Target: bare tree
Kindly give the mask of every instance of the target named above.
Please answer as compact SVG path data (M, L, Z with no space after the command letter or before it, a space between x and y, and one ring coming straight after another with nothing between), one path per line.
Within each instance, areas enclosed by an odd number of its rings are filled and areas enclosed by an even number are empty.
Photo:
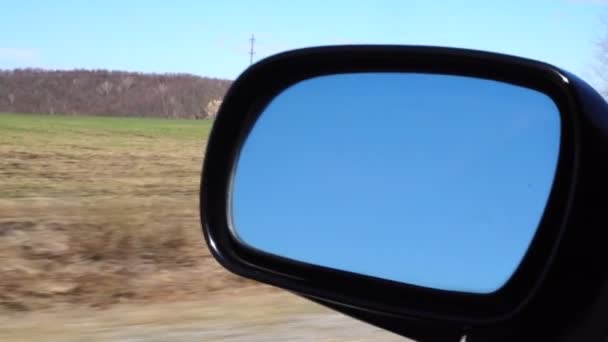
M599 39L596 41L595 48L595 60L591 67L592 74L587 78L595 87L599 91L601 95L608 98L608 19L602 19L603 32Z
M134 83L134 78L131 76L127 76L122 79L121 84L122 88L126 90L129 90Z
M206 104L205 111L205 117L208 118L215 118L218 112L222 102L220 99L214 99L210 101Z
M200 77L186 74L148 74L101 70L93 70L49 71L37 69L17 69L15 70L0 70L0 112L39 113L62 113L74 115L113 115L190 118L214 116L221 101L231 83L227 80Z
M106 96L109 95L113 87L113 84L110 82L106 80L99 85L99 92L104 95Z

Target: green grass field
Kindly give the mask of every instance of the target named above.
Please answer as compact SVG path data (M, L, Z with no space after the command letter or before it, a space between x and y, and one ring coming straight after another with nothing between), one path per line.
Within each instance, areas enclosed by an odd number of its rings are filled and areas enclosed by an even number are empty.
M0 198L29 197L72 197L135 192L162 192L194 190L192 181L198 181L196 174L200 171L206 140L213 122L206 120L184 120L36 115L14 114L0 114L0 152L3 158L3 165L0 169Z
M243 283L219 268L204 246L200 227L198 209L198 190L204 150L212 122L207 120L188 120L0 114L0 259L3 263L0 279L0 303L6 307L28 309L64 302L105 305L126 300L146 300L178 298L201 292L220 290L230 283L237 285Z
M137 118L119 117L79 116L0 113L0 141L9 144L15 139L26 138L32 143L52 137L53 141L57 143L75 138L96 137L116 141L146 138L159 142L170 140L184 142L188 141L199 144L207 139L212 125L212 120L169 119L153 118Z

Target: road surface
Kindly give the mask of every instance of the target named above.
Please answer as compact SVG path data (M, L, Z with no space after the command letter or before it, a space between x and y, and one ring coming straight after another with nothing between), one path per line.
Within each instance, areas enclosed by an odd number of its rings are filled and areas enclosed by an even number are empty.
M176 341L180 342L201 341L253 342L280 341L376 341L383 342L407 340L316 305L290 294L279 292L261 293L239 293L215 295L209 298L186 302L146 304L130 303L119 304L106 309L101 309L67 307L35 312L3 314L0 320L0 341L24 341L73 342L80 341L155 342Z

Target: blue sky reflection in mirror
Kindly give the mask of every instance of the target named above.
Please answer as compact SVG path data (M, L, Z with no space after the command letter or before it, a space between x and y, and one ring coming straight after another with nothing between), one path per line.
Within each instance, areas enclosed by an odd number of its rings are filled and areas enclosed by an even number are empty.
M551 98L535 90L491 80L449 75L410 73L359 73L322 76L297 83L277 96L263 112L244 143L237 163L232 186L232 229L237 238L250 247L293 260L430 288L471 293L492 293L506 283L520 263L536 231L552 188L560 147L561 124L559 110Z

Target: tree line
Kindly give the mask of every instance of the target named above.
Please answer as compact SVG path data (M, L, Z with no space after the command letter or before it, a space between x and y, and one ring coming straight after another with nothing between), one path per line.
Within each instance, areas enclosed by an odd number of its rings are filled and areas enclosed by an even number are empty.
M35 69L18 69L14 70L0 70L0 112L88 115L131 116L183 118L203 118L214 117L225 94L231 83L229 80L201 77L188 74L154 74L101 70L78 70L62 71Z

